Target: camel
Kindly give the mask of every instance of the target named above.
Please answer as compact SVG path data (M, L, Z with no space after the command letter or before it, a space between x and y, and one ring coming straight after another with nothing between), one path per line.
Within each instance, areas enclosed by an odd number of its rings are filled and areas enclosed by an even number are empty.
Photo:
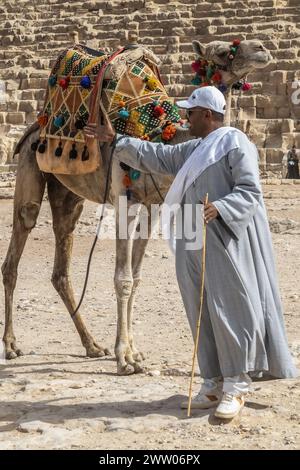
M92 173L77 176L42 173L37 164L35 154L30 145L38 139L39 131L34 124L25 133L17 145L15 153L19 153L18 167L14 200L13 225L11 238L6 257L2 267L3 280L5 292L5 327L3 339L7 359L12 359L23 354L17 345L13 329L12 313L13 295L16 284L18 266L28 235L36 224L46 186L52 213L56 247L52 279L52 283L72 316L77 304L75 300L69 273L74 229L83 209L84 199L103 204L103 196L109 164L110 149L106 144L102 147L103 163L99 170ZM141 268L148 240L139 238L126 240L118 238L119 228L116 223L116 258L114 283L117 300L117 327L115 349L117 364L117 374L124 375L141 372L144 355L135 347L132 328L133 306L138 287L141 281ZM198 56L213 61L222 68L223 82L228 86L227 101L230 112L230 95L231 85L254 69L265 67L272 59L270 54L259 40L246 40L241 42L237 55L229 64L228 60L229 42L215 41L205 46L197 41L193 42L194 51ZM150 226L150 204L160 204L172 182L172 177L155 175L155 180L152 175L142 173L140 178L135 182L133 196L128 205L140 202L148 209ZM86 327L78 310L73 320L88 357L100 357L110 354L108 350L96 342ZM124 174L118 163L113 158L109 188L108 202L114 205L118 221L118 196L124 194L122 179ZM179 128L171 144L174 145L192 138L186 128ZM139 216L127 218L130 223L134 222L138 226ZM226 117L228 123L230 118L229 112Z

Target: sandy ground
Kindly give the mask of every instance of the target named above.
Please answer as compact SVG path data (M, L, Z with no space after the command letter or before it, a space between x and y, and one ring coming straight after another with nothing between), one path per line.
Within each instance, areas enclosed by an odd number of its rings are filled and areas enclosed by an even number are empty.
M151 240L144 263L144 279L137 297L134 325L136 344L146 355L147 373L125 377L116 376L116 364L113 356L100 359L86 359L77 333L67 312L50 281L54 254L54 243L48 201L44 202L37 226L30 236L21 260L14 304L15 331L19 345L25 355L9 362L0 371L0 449L266 449L295 449L300 447L300 411L299 407L300 379L254 383L241 417L225 424L215 419L212 411L194 411L190 420L178 405L187 394L192 354L192 341L175 278L174 261L163 240ZM272 229L289 343L296 362L300 365L299 303L300 261L300 185L268 186L264 188ZM99 241L93 260L89 284L82 312L87 325L98 342L113 352L116 327L116 303L113 285L114 261L114 240ZM87 203L76 233L72 266L72 279L78 299L83 285L88 253L95 233L95 205ZM0 188L0 263L4 259L10 238L12 215L12 200L7 198L11 192L9 178L3 179ZM0 331L4 323L4 295L0 290ZM200 377L196 376L194 390L199 389Z

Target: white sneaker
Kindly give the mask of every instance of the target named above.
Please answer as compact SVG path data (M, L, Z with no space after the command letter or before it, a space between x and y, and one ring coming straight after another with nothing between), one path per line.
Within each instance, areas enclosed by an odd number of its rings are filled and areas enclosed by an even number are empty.
M244 395L234 395L227 393L223 393L222 398L215 412L215 417L226 419L231 419L238 415L244 405L245 401Z
M213 394L209 394L199 393L192 399L191 404L191 408L194 409L208 409L217 406L220 401L220 396L218 396ZM181 402L181 408L184 409L188 409L188 400Z

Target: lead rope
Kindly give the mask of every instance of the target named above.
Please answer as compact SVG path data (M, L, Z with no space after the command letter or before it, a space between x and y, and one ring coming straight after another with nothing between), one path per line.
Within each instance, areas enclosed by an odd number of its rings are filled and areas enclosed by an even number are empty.
M85 294L88 282L89 275L91 262L93 253L98 239L99 238L102 221L104 217L105 204L107 200L108 196L108 191L111 172L113 155L116 145L116 141L115 139L111 145L111 152L109 160L108 168L107 173L105 189L103 202L101 214L98 223L96 231L96 235L93 243L91 248L88 260L86 273L84 285L79 303L74 311L71 315L72 320L77 313L83 301Z

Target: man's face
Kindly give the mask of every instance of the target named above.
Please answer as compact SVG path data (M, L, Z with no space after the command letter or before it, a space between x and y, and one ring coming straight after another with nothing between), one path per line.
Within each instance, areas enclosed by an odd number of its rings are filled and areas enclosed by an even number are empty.
M211 110L199 107L194 107L196 108L191 108L186 110L187 118L190 124L190 128L189 130L191 135L197 137L202 137L206 135L210 132L210 128L212 123L212 114Z

